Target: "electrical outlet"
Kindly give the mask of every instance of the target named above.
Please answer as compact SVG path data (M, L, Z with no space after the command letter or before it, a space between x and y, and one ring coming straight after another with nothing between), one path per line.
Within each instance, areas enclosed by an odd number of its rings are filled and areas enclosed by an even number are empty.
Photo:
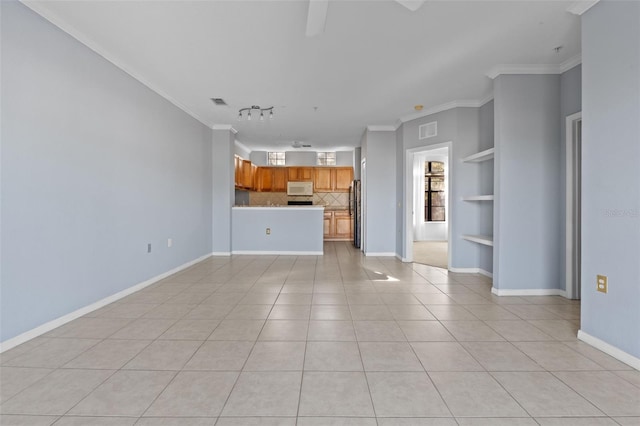
M151 253L151 243L148 243L147 248L147 253Z
M266 228L266 235L270 235L271 233L271 228Z
M167 247L170 247L168 248L172 247L172 238L168 238L167 243Z
M607 276L601 275L597 275L597 291L604 293L607 293L608 287L608 281Z

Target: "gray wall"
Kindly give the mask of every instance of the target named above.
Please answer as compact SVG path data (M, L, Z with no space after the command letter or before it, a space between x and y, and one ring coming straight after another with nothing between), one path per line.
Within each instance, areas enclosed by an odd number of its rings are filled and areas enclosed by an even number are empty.
M560 78L560 142L561 146L560 151L560 179L559 183L560 193L560 217L564 220L566 213L566 203L565 205L566 192L566 117L581 111L582 106L581 89L582 78L581 65L579 65L562 74ZM566 289L566 271L564 266L566 257L564 248L561 252L561 263L560 288ZM566 244L566 224L560 235L560 244L563 249Z
M250 156L250 160L254 165L259 166L266 166L267 164L267 152L265 151L257 151L255 150L251 152Z
M494 102L490 101L479 108L479 150L483 151L494 147ZM479 211L479 224L478 233L481 235L494 235L493 222L494 202L483 201L481 202L475 202ZM479 194L484 195L494 194L494 161L486 161L478 165L479 173ZM488 246L479 246L479 268L488 272L493 272L493 248Z
M286 151L285 154L285 166L313 166L317 165L317 153L314 151Z
M247 160L251 158L250 157L251 151L246 147L242 146L236 141L234 141L234 153L242 158Z
M582 45L583 145L582 262L582 317L581 330L636 357L640 358L640 243L640 87L640 2L611 2L605 1L597 4L584 14L582 20ZM596 274L608 275L609 292L605 294L596 292Z
M336 166L354 167L354 152L352 151L337 151L336 154Z
M480 207L478 203L462 202L461 197L468 195L476 195L480 193L480 164L461 162L462 158L480 151L480 121L479 108L456 108L407 122L402 125L402 153L397 160L398 167L402 169L398 203L406 208L410 208L413 199L404 200L404 170L410 166L406 164L406 153L407 149L422 148L429 149L430 146L447 142L452 142L450 157L450 199L448 215L451 235L449 246L452 262L449 266L455 268L479 268L479 252L484 249L477 244L461 239L462 234L478 234L480 225ZM421 140L418 137L418 128L421 124L438 121L438 136ZM398 219L400 225L397 229L399 245L398 250L403 258L407 255L404 251L406 222L405 213L400 213Z
M559 238L564 229L564 218L560 216L561 195L560 190L560 75L501 75L494 80L495 134L495 156L494 175L495 189L494 216L494 287L500 289L558 289L563 287L561 280L561 270L564 266L560 260L563 249Z
M235 200L234 135L231 130L212 130L212 141L214 149L212 153L212 178L213 182L212 193L213 206L212 211L212 249L213 253L223 255L230 254L231 250L231 208L234 204Z
M2 97L1 216L1 340L3 341L211 252L211 131L104 59L17 2L1 2ZM167 238L173 238L173 248L167 248ZM147 243L152 243L152 252L147 254Z
M396 253L396 240L395 235L396 223L395 200L396 181L390 177L395 176L395 131L367 131L364 138L362 152L363 158L366 158L366 217L365 215L367 233L365 240L365 253Z

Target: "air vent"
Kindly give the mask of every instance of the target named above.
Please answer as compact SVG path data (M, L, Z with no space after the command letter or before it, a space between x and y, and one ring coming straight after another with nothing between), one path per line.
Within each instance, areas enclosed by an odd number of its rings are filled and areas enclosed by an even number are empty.
M215 105L220 105L225 106L228 104L221 98L211 98Z
M437 122L429 122L431 123L424 124L419 126L419 139L424 139L432 137L437 136Z
M298 141L294 141L292 144L292 147L295 148L309 148L313 145L309 144L304 144Z

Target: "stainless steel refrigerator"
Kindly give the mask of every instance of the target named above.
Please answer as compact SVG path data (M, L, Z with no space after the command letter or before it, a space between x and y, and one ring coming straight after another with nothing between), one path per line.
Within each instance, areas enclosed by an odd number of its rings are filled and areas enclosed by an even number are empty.
M361 180L354 180L351 185L350 190L349 209L353 224L352 230L353 236L353 243L356 248L360 248L361 244L361 223L362 219L361 200Z

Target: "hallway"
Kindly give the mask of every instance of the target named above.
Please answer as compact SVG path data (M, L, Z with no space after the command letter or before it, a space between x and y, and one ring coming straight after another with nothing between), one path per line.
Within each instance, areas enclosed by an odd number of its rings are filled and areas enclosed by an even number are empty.
M580 303L559 297L496 297L490 293L491 283L485 276L450 273L427 265L402 263L394 258L365 258L347 242L325 243L325 256L239 256L210 258L190 268L2 354L0 405L2 425L244 425L625 425L640 424L640 372L575 339L580 317Z

